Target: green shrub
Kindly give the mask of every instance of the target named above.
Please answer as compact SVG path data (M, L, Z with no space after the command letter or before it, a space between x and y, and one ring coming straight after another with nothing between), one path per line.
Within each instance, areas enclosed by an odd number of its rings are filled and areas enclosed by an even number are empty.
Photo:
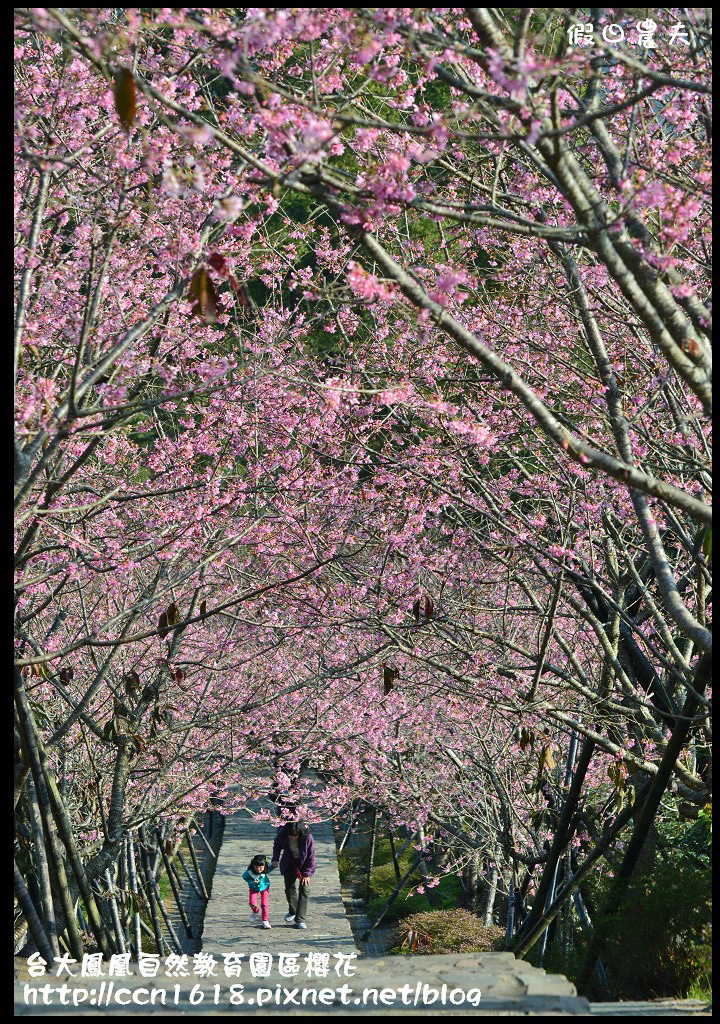
M425 895L404 892L399 895L383 916L383 924L389 926L408 915L431 911L432 907ZM370 920L374 920L383 909L392 891L392 889L385 894L376 896L367 903L366 913Z
M359 872L363 870L362 860L356 849L338 855L337 860L339 876L341 883L345 885L355 881Z
M352 863L344 853L337 856L337 862L339 877L342 884L345 884L352 867Z
M609 923L609 932L604 957L614 995L618 998L646 998L660 996L683 996L693 983L710 974L710 949L709 940L710 918L710 871L677 864L663 864L655 867L651 874L632 883L623 900L619 911Z
M438 954L460 952L485 952L502 950L505 934L503 929L493 925L485 926L480 919L467 910L458 908L450 910L435 910L405 917L397 924L390 952L403 953L414 952L424 954Z
M676 821L661 822L658 831L658 859L646 874L632 878L617 913L601 926L608 936L602 955L614 999L645 999L655 997L680 997L709 988L711 965L711 881L709 823L702 820L691 825ZM603 908L613 880L601 874L588 885L588 895L595 908ZM583 995L600 995L594 987Z

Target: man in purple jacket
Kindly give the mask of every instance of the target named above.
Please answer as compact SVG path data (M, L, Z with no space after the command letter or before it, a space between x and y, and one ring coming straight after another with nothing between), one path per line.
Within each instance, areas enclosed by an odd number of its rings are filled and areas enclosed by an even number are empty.
M272 863L273 867L279 867L284 878L286 896L288 903L289 911L285 918L286 923L294 923L296 928L307 929L305 921L310 879L316 868L314 839L310 833L296 822L291 822L278 829L273 846Z

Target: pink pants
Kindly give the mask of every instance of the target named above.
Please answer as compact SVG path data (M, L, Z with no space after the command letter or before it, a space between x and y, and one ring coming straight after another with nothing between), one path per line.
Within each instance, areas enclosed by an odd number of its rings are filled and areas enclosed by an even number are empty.
M263 921L268 920L269 896L269 888L259 893L250 891L249 896L249 904L253 913L257 913L260 908L261 911L261 917ZM259 899L260 907L258 907L258 897Z

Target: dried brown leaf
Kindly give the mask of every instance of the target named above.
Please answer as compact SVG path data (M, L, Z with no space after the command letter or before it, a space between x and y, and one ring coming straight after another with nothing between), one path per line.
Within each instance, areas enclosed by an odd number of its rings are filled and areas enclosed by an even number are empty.
M193 313L201 317L208 324L216 323L218 308L216 290L205 268L200 266L192 276L189 293L189 298L194 302Z
M120 120L127 131L133 126L137 110L135 82L132 73L126 68L120 68L115 75L114 90L115 107Z

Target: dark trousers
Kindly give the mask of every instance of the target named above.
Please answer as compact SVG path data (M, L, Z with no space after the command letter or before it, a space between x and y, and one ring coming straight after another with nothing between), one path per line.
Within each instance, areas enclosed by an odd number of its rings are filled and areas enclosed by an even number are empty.
M294 873L284 876L286 898L288 903L289 913L293 913L297 922L304 922L306 917L308 900L308 886L301 883Z

